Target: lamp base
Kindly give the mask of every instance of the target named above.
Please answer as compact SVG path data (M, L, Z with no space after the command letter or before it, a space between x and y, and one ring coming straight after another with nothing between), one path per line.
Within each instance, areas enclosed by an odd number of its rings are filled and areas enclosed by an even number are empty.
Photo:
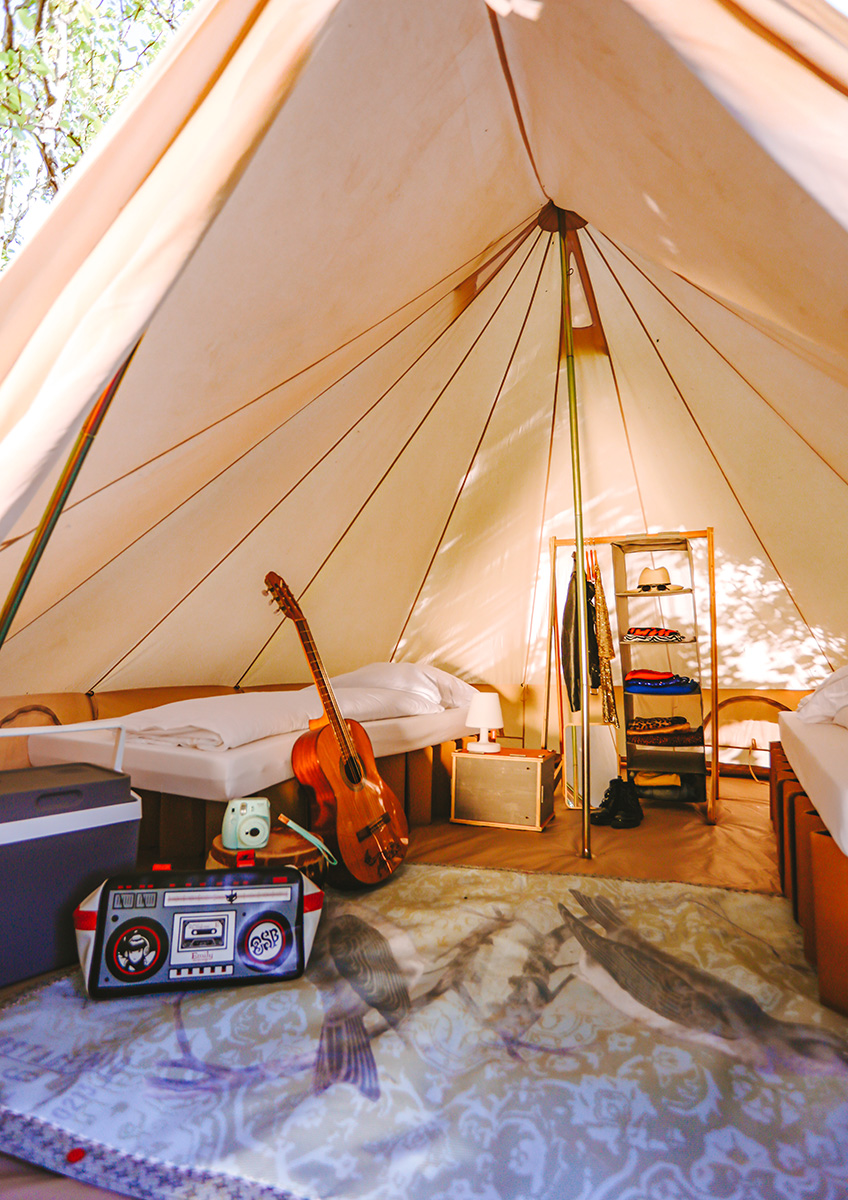
M490 741L483 741L479 740L469 742L466 747L468 751L476 753L495 753L500 751L501 747L499 743Z

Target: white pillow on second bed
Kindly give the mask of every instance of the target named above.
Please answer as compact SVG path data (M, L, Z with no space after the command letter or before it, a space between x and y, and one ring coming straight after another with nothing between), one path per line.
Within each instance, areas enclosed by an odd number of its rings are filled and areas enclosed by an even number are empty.
M797 707L797 716L805 722L812 723L832 722L840 711L848 706L848 665L835 671L816 687L812 693L801 700Z

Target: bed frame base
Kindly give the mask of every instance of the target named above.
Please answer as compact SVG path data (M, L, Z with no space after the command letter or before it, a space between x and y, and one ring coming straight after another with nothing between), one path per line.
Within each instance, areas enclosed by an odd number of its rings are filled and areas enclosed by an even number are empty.
M781 744L777 742L770 745L770 813L774 829L783 894L792 902L794 916L802 930L805 957L817 971L820 1003L848 1017L848 957L845 952L848 941L848 858L837 846L796 777Z
M139 864L142 868L155 863L169 863L176 869L203 869L214 838L220 832L227 801L206 801L199 798L135 788L143 803L139 845ZM67 724L98 719L115 719L139 709L200 696L233 694L237 689L218 685L132 689L105 693L43 693L0 698L0 727ZM410 827L426 825L436 820L449 820L452 752L463 745L463 741L451 741L377 759L377 770L404 806ZM272 817L281 812L308 827L308 795L295 779L260 790L271 802ZM26 736L0 738L0 770L30 766ZM280 685L279 690L292 690L305 684Z
M180 795L135 788L142 800L142 821L139 838L139 867L148 867L155 863L168 863L175 869L199 869L205 865L214 839L220 833L226 806L226 801L206 801ZM381 777L403 803L411 828L450 818L450 767L452 752L463 744L452 741L443 744L377 759L377 768ZM271 802L272 823L281 812L308 828L309 800L308 789L293 779L260 790Z

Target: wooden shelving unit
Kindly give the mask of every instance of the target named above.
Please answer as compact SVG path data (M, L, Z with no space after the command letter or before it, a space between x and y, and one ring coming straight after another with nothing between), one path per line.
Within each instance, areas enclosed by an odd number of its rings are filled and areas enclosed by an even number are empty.
M705 694L709 696L708 712L716 712L718 694L713 530L635 535L610 539L612 555L622 681L632 669L644 668L670 672L694 680L698 690L682 694L632 692L623 687L626 773L630 779L642 774L679 776L680 788L662 787L662 794L673 798L676 790L682 800L703 804L707 821L715 824L718 798L718 765L714 754L708 764L704 738ZM647 745L632 740L626 733L636 717L683 716L698 739L697 745ZM702 539L707 541L706 587L709 599L708 611L709 665L705 670L698 611L694 543ZM643 568L666 567L677 588L656 594L639 591L636 582ZM659 627L676 629L682 636L680 641L624 641L624 637L629 628Z
M583 538L584 547L610 546L612 554L619 655L622 677L635 666L667 670L696 679L698 691L686 695L640 694L625 692L622 728L625 770L630 778L638 771L680 775L686 786L680 790L702 806L707 823L714 824L717 818L719 772L716 753L708 765L703 737L705 711L716 713L718 702L718 676L714 545L713 528L702 530ZM688 714L691 728L702 730L699 746L676 747L639 745L626 737L627 726L636 715ZM678 590L648 596L638 590L638 576L644 567L667 567L673 580L679 574ZM629 627L677 627L683 635L682 641L657 643L622 641ZM575 547L574 539L551 539L552 586L551 613L551 639L555 644L559 631L555 580L557 547ZM707 565L698 579L694 550L698 542L705 543ZM561 739L564 733L561 680L557 677ZM707 611L699 610L699 584L703 584L708 598ZM549 653L548 694L553 666ZM708 639L709 661L705 662L704 646ZM544 730L547 738L547 711Z

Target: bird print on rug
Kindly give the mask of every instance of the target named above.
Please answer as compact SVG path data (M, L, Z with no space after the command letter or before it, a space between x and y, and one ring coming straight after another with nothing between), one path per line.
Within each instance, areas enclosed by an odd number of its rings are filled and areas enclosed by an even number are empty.
M378 1075L365 1018L370 1011L376 1011L395 1030L410 1010L410 997L406 981L388 940L381 931L353 913L345 913L326 926L326 951L315 956L312 980L319 987L324 1014L313 1078L313 1092L318 1094L337 1081L351 1083L370 1100L380 1096Z
M561 903L557 905L565 924L582 949L576 972L621 1012L656 1029L709 1046L765 1072L788 1070L802 1075L848 1073L848 1041L823 1028L774 1018L764 1011L752 996L734 985L653 945L628 925L611 903L602 896L591 897L571 888L572 894L590 919L579 917ZM602 927L603 934L594 929L589 920Z

